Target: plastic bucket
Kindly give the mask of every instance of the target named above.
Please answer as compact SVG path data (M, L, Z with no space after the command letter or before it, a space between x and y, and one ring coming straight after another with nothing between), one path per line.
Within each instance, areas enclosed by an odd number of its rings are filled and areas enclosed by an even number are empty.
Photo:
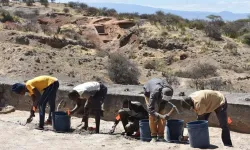
M53 129L57 132L66 132L70 131L71 122L70 121L70 116L68 116L66 112L59 111L57 112L53 112L52 115L52 119Z
M198 121L195 121L187 123L187 127L189 135L189 138L190 146L194 148L206 148L210 147L209 131L208 126L208 121L202 120Z
M169 142L179 142L179 137L183 135L184 125L184 120L168 120L166 126L166 140Z
M150 130L149 121L148 119L144 119L139 121L140 133L140 139L141 141L145 141L147 142L151 141L151 134Z

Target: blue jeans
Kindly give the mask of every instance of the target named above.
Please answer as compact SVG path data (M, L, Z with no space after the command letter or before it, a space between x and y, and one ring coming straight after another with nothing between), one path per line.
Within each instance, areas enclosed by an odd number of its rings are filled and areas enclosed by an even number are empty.
M59 87L59 83L60 82L56 81L54 83L49 86L45 89L43 94L42 94L40 99L39 102L39 127L43 127L44 126L45 114L46 105L49 101L50 110L49 112L49 116L48 120L52 121L52 112L56 111L55 110L55 106L56 94Z

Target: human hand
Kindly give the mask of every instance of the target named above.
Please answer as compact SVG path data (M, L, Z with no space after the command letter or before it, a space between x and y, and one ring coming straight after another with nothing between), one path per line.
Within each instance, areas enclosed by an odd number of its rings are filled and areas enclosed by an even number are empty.
M33 119L34 118L30 116L27 120L26 123L31 123Z

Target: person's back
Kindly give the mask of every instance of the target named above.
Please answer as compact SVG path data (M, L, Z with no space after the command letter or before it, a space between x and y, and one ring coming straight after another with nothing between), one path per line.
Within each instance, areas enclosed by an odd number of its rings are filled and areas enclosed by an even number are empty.
M204 113L208 113L212 112L219 107L225 103L225 98L223 94L218 91L208 90L201 90L196 92L195 92L190 95L194 102L194 107L198 110L196 110L199 115Z

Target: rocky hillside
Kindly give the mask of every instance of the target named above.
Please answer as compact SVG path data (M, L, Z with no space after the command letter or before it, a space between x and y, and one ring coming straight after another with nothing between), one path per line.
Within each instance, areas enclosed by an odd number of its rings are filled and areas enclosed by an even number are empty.
M24 81L35 76L43 74L48 74L57 77L66 84L78 83L89 80L100 80L109 83L136 84L142 84L152 77L161 77L166 79L175 86L179 86L188 88L192 87L201 89L206 88L222 90L239 91L245 92L250 90L249 79L250 57L250 49L248 45L243 44L239 38L233 38L223 35L218 39L209 37L211 32L187 25L183 26L176 24L167 24L156 22L152 23L152 19L127 19L119 17L103 16L97 15L93 16L87 11L77 9L68 7L61 4L50 4L48 8L35 3L34 6L28 7L21 3L3 7L6 10L1 10L2 14L2 21L0 34L1 52L0 60L3 64L0 68L0 75L4 77L16 78ZM13 18L6 20L6 15ZM212 27L209 31L213 31Z

